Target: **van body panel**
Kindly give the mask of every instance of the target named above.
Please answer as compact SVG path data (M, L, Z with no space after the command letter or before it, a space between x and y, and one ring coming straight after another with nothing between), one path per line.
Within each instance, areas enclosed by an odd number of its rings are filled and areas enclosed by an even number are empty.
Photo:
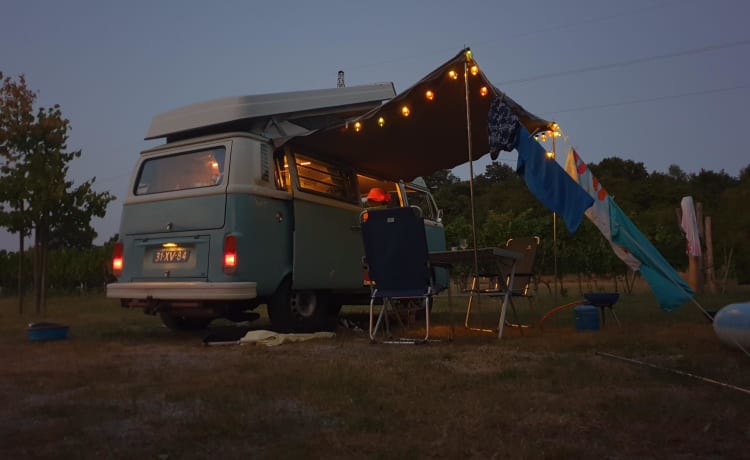
M292 273L292 237L293 215L291 195L287 193L285 199L262 195L233 193L228 195L226 230L237 237L237 249L238 259L237 270L232 278L238 282L249 281L256 283L258 296L266 297L271 295L285 277Z
M295 224L294 235L294 251L293 288L301 290L308 289L350 289L363 288L364 273L362 262L363 250L361 233L358 222L360 207L344 203L326 204L323 199L307 199L296 193L294 203Z
M136 235L169 232L204 231L210 229L218 229L224 227L226 200L226 194L222 191L221 193L199 196L185 196L157 201L148 201L137 203L132 202L123 206L123 216L120 231L122 235Z
M428 247L430 252L445 251L446 249L446 243L444 227L442 223L424 219L425 229ZM449 284L449 269L442 267L434 267L435 281L435 287L437 292L440 292L448 288Z
M416 206L421 212L424 219L427 242L430 251L442 251L446 250L445 230L441 220L441 214L423 179L420 178L412 183L406 185L403 190L405 192L407 205L412 206ZM449 272L447 268L439 267L434 269L435 277L435 287L438 292L447 289L449 282Z

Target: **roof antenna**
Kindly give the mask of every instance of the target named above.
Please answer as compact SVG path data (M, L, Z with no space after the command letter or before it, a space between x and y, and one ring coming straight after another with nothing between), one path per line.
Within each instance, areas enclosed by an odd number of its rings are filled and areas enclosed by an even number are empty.
M338 73L337 87L340 88L341 88L345 87L344 76L344 72L343 70L339 70Z

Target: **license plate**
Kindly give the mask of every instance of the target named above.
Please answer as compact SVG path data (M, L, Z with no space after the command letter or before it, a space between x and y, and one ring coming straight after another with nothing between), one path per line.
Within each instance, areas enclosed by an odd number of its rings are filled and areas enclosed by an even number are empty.
M153 257L152 261L155 263L184 263L188 261L190 256L190 250L183 248L170 248L168 249L160 249L155 251Z

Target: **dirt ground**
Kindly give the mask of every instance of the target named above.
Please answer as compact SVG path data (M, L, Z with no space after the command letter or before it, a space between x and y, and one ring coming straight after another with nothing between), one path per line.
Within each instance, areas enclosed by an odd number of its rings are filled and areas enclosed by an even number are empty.
M66 341L28 342L20 321L12 314L2 314L0 385L0 458L194 459L205 458L583 458L639 459L750 458L750 394L672 373L636 366L597 355L597 350L627 356L750 388L750 358L718 344L709 326L691 318L678 324L635 325L623 314L623 327L610 326L593 333L579 333L566 322L555 323L546 331L509 329L501 341L493 334L468 331L456 320L454 340L449 342L450 326L444 315L435 316L433 334L439 341L419 346L371 344L365 331L367 322L362 314L346 314L334 337L273 346L232 344L205 346L204 337L236 337L241 331L228 326L197 334L175 334L161 326L156 319L128 311L83 308L71 316L57 315L72 326ZM251 329L264 329L263 322L251 324Z

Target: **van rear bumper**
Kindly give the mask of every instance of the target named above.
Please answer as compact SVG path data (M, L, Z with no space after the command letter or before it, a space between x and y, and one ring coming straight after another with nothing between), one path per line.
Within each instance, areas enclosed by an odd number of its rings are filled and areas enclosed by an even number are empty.
M112 283L107 284L106 295L109 298L132 299L194 300L238 300L253 299L257 297L257 282L229 282L219 283L192 281L190 282L146 282Z

